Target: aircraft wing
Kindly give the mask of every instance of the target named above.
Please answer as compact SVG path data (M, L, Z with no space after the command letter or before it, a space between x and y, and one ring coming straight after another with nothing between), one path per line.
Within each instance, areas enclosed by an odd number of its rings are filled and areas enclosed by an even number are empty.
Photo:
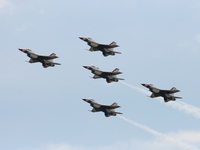
M39 54L38 58L41 59L46 59L46 60L58 58L57 56L52 56L54 57L48 56L40 56Z
M111 48L120 47L117 45L113 45L103 44L99 44L99 46L106 48Z
M122 74L122 72L102 72L103 75L115 75Z
M57 54L53 53L51 55L47 56L38 55L38 58L41 59L48 59L46 60L50 59L54 59L59 57L55 55Z
M110 105L112 106L106 105L101 105L101 108L108 109L113 109L121 107L117 105L115 106L114 106Z
M169 94L179 92L181 90L160 90L160 92L162 92L166 94Z
M43 56L39 55L38 58L45 59L50 59L49 56Z

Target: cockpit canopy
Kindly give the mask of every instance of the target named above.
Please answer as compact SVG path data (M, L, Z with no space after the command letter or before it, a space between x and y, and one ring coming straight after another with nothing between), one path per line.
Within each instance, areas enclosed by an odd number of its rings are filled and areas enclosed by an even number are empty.
M32 52L32 50L27 48L25 49L24 50Z
M89 66L92 68L96 70L101 70L97 67L92 65L93 66Z
M156 88L153 84L149 83L148 82L147 86Z
M86 37L87 40L95 42L92 38L88 37Z
M99 104L98 102L97 102L93 99L88 99L88 101L90 101L94 103Z

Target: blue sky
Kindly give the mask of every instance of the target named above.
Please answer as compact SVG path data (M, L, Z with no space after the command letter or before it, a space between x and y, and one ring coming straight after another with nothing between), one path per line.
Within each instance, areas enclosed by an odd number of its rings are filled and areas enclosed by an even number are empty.
M0 0L0 40L1 68L0 123L0 149L7 150L94 150L128 149L149 150L181 150L185 148L169 142L118 117L104 117L103 113L94 113L88 112L92 108L81 98L93 98L99 103L108 105L116 102L122 107L116 110L123 113L125 118L139 123L165 136L173 138L186 144L200 149L200 136L199 119L191 113L172 107L181 103L174 102L170 105L156 99L152 99L128 86L119 82L108 84L102 79L91 79L92 73L81 66L86 65L94 65L105 71L111 71L117 67L124 73L118 76L124 78L126 83L145 90L140 83L151 83L162 89L170 89L174 86L181 91L175 95L183 97L182 102L200 108L199 95L199 84L200 68L199 64L200 50L200 2L196 0L191 1L181 0L130 0L122 1L118 0L102 1L98 0L94 1L90 0L81 1L69 0L65 1L61 0L22 0L18 1L12 0ZM89 46L78 38L80 36L89 36L98 42L107 44L116 41L119 46L115 50L123 53L104 58L100 52L87 52ZM49 55L53 52L60 57L54 61L62 64L61 66L51 67L44 69L40 63L30 64L24 61L30 59L17 48L31 48L36 54Z

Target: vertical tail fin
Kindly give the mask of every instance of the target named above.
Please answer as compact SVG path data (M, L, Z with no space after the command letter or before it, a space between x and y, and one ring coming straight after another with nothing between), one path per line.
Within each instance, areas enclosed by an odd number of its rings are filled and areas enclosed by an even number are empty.
M52 54L48 56L52 57L57 55L54 53L53 52Z
M119 69L117 68L112 71L113 72L119 72Z
M118 82L119 77L118 79L116 76L117 75L113 75L111 76L117 80L114 82ZM118 68L117 68L112 71L113 73L116 72L116 73L119 72L120 73ZM122 79L120 79L120 80L121 80Z
M119 105L115 102L110 106L117 106Z
M109 44L111 45L116 45L116 41L115 43L114 41Z
M177 90L174 86L171 90L172 91Z
M178 90L174 87L173 87L169 90L172 91ZM173 96L174 96L174 93L172 93L168 95Z
M175 98L181 99L183 97L178 97L174 96L174 93L170 93L172 94L168 94L174 98L175 101L177 99ZM174 86L170 91L177 92L181 91L179 90L177 90Z

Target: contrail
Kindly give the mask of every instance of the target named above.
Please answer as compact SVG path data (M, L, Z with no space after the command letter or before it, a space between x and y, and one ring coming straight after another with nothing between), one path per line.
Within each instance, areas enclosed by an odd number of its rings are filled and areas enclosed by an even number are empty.
M185 103L178 100L175 102L169 102L165 104L167 105L177 109L181 111L183 111L189 114L191 114L199 119L200 119L200 110L197 108L191 105Z
M119 115L117 116L124 120L144 130L145 131L146 131L165 141L169 143L180 147L181 148L183 148L185 150L198 150L198 149L194 147L181 142L174 139L163 134L153 130L146 126L140 124L131 120L125 118Z
M177 100L177 101L183 105L185 105L183 106L190 110L191 111L187 113L193 113L195 117L196 116L198 118L200 118L200 108L190 105L181 101Z
M183 111L187 113L191 114L196 117L200 119L200 109L196 107L185 103L181 101L177 100L176 102L172 102L164 103L167 105L177 109L180 111ZM150 96L151 92L149 92L145 90L135 86L129 84L122 81L120 81L121 83L134 89L139 92L144 94L148 96ZM154 98L160 101L161 102L164 100L160 97L156 97L158 98Z
M122 81L118 81L125 85L130 87L138 91L139 92L140 92L147 95L148 96L150 96L151 92L149 92L145 90L135 86L129 84Z
M183 105L187 105L187 106L192 108L196 110L198 112L200 112L200 108L190 105L181 101L177 100L179 102L183 104Z

